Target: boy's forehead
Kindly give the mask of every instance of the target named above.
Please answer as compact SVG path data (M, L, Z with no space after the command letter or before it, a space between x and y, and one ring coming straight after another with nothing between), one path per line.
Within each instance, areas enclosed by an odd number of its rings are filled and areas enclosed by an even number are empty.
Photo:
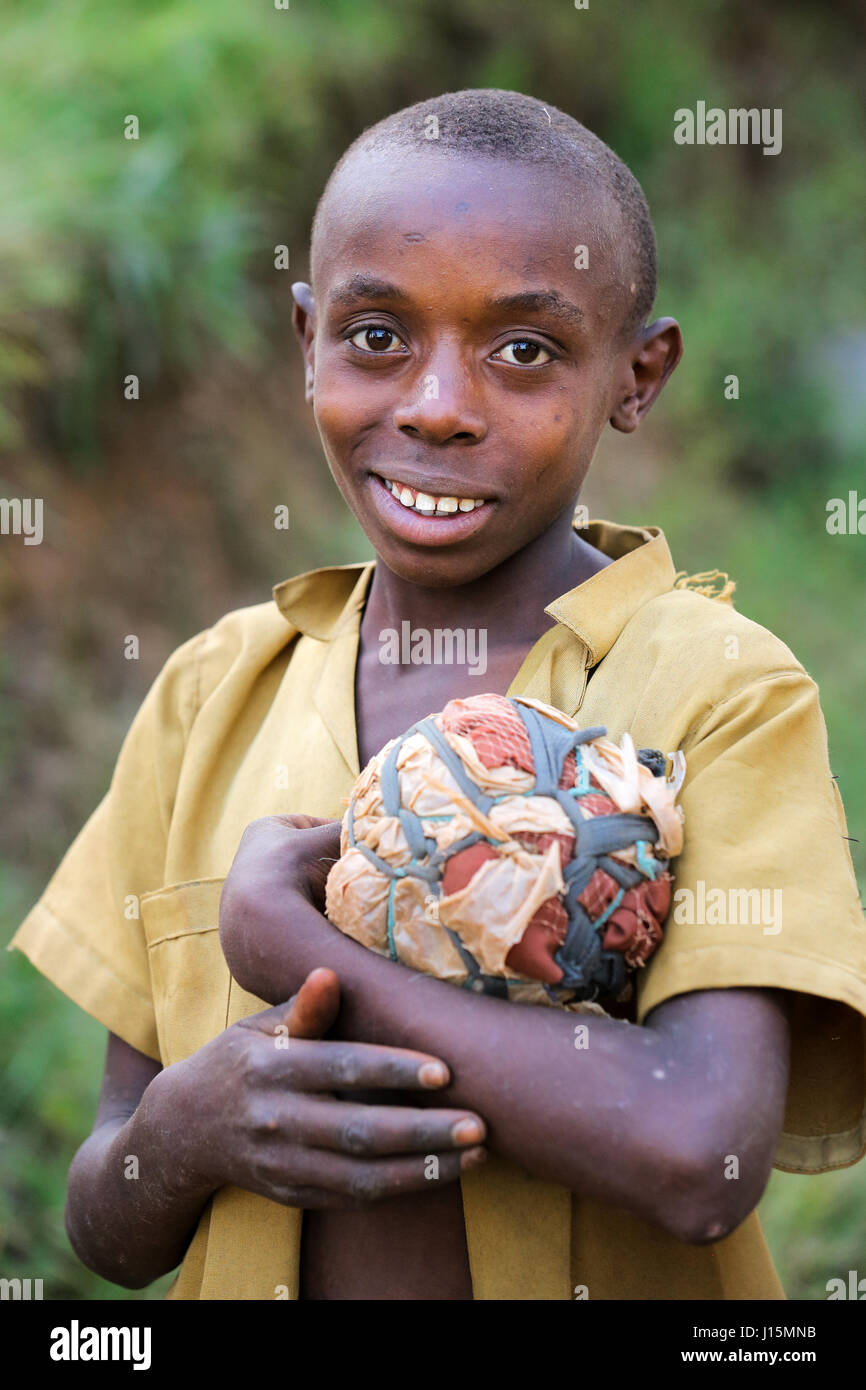
M312 251L313 285L319 303L361 269L390 270L393 279L405 279L421 263L417 251L423 247L424 259L464 275L475 274L490 279L536 278L542 274L567 281L576 294L586 289L588 281L597 285L618 278L620 209L596 180L570 175L551 165L448 152L395 149L387 158L380 152L359 152L341 169L331 185L320 209ZM583 258L577 253L580 246L587 248Z

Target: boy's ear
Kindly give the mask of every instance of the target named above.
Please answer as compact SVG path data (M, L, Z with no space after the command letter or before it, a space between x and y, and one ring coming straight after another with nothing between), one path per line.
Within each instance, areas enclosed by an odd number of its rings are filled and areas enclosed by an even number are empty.
M292 316L292 322L299 340L305 363L305 399L308 404L313 401L314 367L315 303L311 287L304 282L295 282L291 287L294 302Z
M670 318L660 318L640 331L624 354L625 372L619 395L610 419L611 426L622 432L629 433L636 429L653 404L682 356L683 344L681 332L677 322Z

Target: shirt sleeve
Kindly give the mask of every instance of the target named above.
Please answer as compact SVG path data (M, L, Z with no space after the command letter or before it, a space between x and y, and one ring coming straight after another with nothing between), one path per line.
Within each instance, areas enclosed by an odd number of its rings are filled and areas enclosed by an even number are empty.
M681 993L723 987L775 988L793 992L791 1067L784 1124L775 1164L789 1171L816 1172L854 1164L866 1151L866 927L848 845L844 809L829 765L826 730L815 683L801 669L774 673L753 681L715 706L683 744L688 770L679 800L685 815L683 852L673 865L674 894L662 944L638 980L638 1022L664 1001Z
M175 651L150 689L124 741L107 794L74 841L39 899L6 949L20 949L41 972L89 1014L144 1055L160 1060L147 954L139 907L141 895L163 885L167 838L187 734L195 713L200 635Z

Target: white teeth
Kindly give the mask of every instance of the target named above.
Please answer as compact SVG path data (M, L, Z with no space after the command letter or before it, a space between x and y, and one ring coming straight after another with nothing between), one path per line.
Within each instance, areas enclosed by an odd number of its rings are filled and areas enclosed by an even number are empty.
M388 479L382 479L388 489L403 506L413 509L424 515L438 514L443 515L451 514L458 511L469 512L482 505L485 499L460 498L453 496L445 496L439 497L422 492L414 492L410 487Z

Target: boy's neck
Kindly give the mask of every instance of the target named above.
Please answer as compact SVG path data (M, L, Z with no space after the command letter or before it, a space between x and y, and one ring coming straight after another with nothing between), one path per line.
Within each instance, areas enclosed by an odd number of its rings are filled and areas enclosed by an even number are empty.
M491 571L468 584L444 587L427 587L408 582L377 561L362 620L362 640L384 629L399 629L406 620L414 628L486 628L488 649L499 646L532 645L552 623L543 610L550 602L579 585L612 561L577 535L573 530L571 512L565 513L541 536Z

